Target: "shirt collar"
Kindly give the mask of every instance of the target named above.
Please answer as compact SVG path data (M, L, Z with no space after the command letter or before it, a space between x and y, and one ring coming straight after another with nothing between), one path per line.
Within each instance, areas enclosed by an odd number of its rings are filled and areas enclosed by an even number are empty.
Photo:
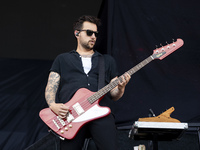
M92 57L98 56L102 56L102 54L95 50L94 49L94 53ZM78 51L77 53L76 50L72 50L72 51L69 52L71 53L78 54L79 55Z

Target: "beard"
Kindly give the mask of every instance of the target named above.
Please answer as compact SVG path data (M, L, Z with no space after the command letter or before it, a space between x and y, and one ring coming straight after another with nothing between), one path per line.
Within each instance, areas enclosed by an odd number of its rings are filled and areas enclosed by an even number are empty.
M87 49L92 50L94 46L95 45L95 41L91 40L87 42L83 42L83 41L79 43L81 44L83 48ZM93 42L94 42L94 43L90 43Z

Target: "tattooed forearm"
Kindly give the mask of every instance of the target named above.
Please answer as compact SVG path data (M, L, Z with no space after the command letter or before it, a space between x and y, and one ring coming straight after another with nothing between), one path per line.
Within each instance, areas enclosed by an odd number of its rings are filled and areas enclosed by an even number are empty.
M55 102L56 92L57 92L60 81L60 76L59 74L55 72L51 72L49 76L48 81L45 92L45 97L48 105L50 106L52 105L50 104Z

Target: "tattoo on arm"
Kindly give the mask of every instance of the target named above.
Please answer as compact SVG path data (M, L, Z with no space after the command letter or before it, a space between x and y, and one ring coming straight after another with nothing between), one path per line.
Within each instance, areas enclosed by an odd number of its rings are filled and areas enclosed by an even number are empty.
M51 72L49 76L47 85L45 91L45 95L46 101L49 106L50 106L52 105L50 104L55 102L56 92L57 92L60 81L60 76L59 74L55 72Z

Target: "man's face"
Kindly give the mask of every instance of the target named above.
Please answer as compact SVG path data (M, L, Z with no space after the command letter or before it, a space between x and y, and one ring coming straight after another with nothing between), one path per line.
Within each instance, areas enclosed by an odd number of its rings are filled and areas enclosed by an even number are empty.
M83 23L83 27L81 32L79 34L79 41L83 48L84 47L85 49L92 50L96 42L96 38L97 39L94 33L91 34L93 35L88 35L86 30L88 30L92 31L97 32L97 28L96 24L91 23L86 21L86 22Z

